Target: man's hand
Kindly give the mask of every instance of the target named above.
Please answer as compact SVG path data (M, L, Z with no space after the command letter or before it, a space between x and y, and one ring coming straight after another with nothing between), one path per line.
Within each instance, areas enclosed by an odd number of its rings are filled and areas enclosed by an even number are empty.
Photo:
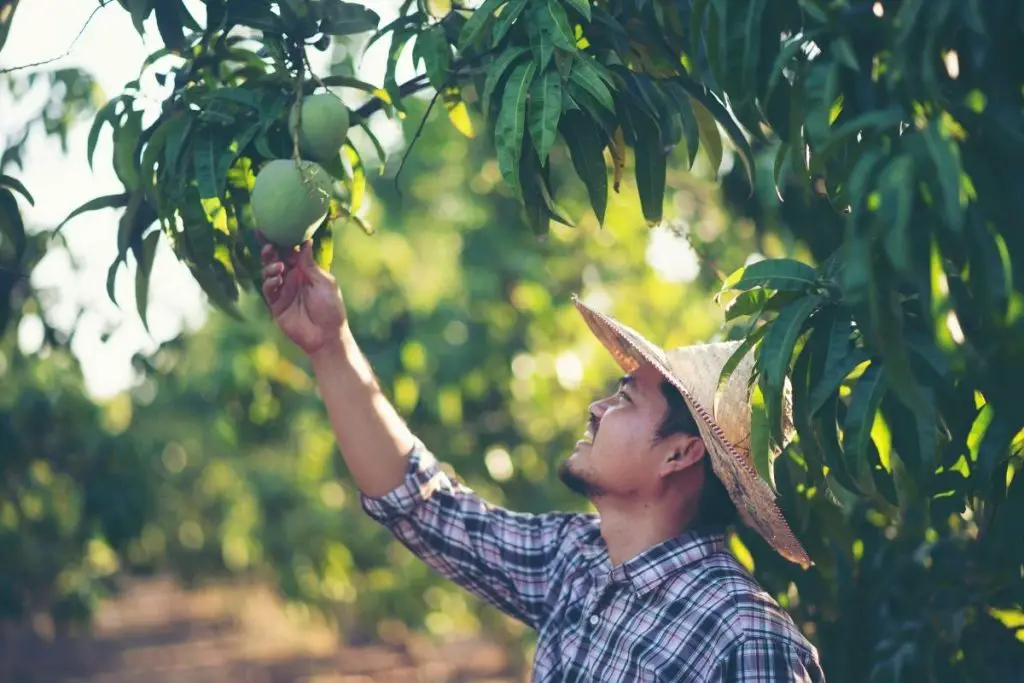
M297 252L292 252L283 258L272 244L265 244L261 251L263 284L263 294L278 325L290 339L312 357L340 343L341 331L347 316L343 300L335 279L317 265L312 256L312 242L307 240Z

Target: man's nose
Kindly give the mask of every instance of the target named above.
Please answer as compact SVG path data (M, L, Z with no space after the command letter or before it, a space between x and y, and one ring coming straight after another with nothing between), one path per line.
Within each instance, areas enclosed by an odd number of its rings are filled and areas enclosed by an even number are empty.
M606 409L606 403L604 399L600 399L591 403L588 410L595 420L600 419L603 415Z

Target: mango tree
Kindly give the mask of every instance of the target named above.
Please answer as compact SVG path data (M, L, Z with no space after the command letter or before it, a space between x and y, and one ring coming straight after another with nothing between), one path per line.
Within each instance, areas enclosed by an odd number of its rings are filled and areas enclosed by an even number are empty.
M1020 9L1010 0L834 0L746 0L486 0L480 4L403 0L393 21L382 25L374 4L328 0L204 0L198 21L182 1L119 0L141 34L155 29L166 47L146 59L141 76L97 113L89 149L107 124L115 131L112 162L125 191L88 202L68 218L99 207L124 207L110 282L129 258L135 259L139 310L144 320L154 244L166 238L217 307L235 315L241 291L257 291L256 191L262 170L285 159L299 167L313 155L332 180L309 216L319 261L330 264L334 231L347 222L372 230L360 217L370 157L387 157L370 124L375 116L406 116L408 97L427 90L442 104L455 130L488 138L504 182L522 210L522 223L539 236L581 220L560 208L557 163L572 165L599 224L627 174L635 181L642 215L652 226L664 220L668 168L705 163L716 174L733 161L723 179L735 206L809 244L814 260L767 259L723 276L720 297L731 332L758 356L752 441L757 468L793 511L806 510L800 527L819 568L805 576L778 564L751 539L760 575L783 593L790 581L819 598L816 605L793 606L826 640L843 634L864 647L836 646L837 666L876 677L941 676L983 681L1019 663L1024 535L1024 414L1017 394L1024 379L1024 237L1011 226L1024 209L1024 141ZM303 103L309 96L354 89L366 93L362 104L338 118L337 129L360 130L337 145L303 146ZM342 41L350 48L386 43L386 71L380 84L359 81L351 67L315 74L307 55ZM798 439L773 463L768 454L781 441L781 396L786 377L792 381ZM138 98L143 77L172 85L157 117L145 126ZM4 177L5 239L19 244L15 178ZM856 599L867 599L873 632L849 628ZM418 74L399 84L398 64L409 48ZM879 588L890 575L915 590Z

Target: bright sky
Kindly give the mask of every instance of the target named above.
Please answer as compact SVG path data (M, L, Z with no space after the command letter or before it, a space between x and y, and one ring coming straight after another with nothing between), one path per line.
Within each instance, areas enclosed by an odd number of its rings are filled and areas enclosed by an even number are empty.
M69 330L80 305L87 311L78 322L72 349L82 362L87 389L94 398L110 397L130 386L136 378L130 362L133 353L150 351L185 329L196 329L207 319L204 296L184 265L179 263L162 240L152 274L149 309L150 333L146 332L136 312L134 296L134 264L121 269L115 292L121 308L110 303L106 291L106 272L116 252L116 231L120 211L110 209L83 214L62 230L71 252L53 248L33 274L34 286L54 293L46 314L52 324ZM91 198L123 191L111 167L111 127L105 126L95 153L93 171L86 162L86 142L91 120L86 120L70 133L68 155L63 154L57 141L38 134L30 139L24 154L25 168L20 177L37 200L34 207L20 202L29 228L54 227L72 210ZM50 69L76 65L92 73L108 98L120 92L126 83L136 79L144 57L161 47L153 17L146 26L156 37L142 40L134 30L128 13L113 2L95 16L68 56L41 68ZM63 54L97 5L97 0L36 0L21 3L0 59L0 68L39 62ZM647 260L669 281L690 281L697 272L697 260L688 243L663 229L652 230ZM0 100L0 150L42 102L12 102ZM359 77L380 84L388 45L382 39L363 57ZM25 317L18 329L19 342L26 351L40 347L43 329L38 317ZM396 126L378 116L374 130L388 148L401 141ZM368 0L386 24L396 16L396 0ZM399 65L399 82L412 76L411 49L406 49ZM311 49L310 59L317 73L327 73L327 56ZM185 1L202 25L203 5L196 0ZM71 258L79 265L76 273L71 270ZM10 98L9 93L0 92L0 98ZM157 93L157 103L165 94Z
M206 314L204 296L188 272L161 240L153 271L149 309L150 333L146 332L136 312L134 296L134 264L119 275L116 290L121 309L110 302L106 292L106 272L115 252L118 211L109 209L85 214L69 223L63 230L71 252L53 248L34 273L32 284L55 294L46 315L52 324L69 329L79 304L88 311L78 323L72 350L81 358L88 391L96 398L109 397L130 386L135 377L129 360L135 352L152 350L184 329L194 329L203 324ZM105 126L96 150L93 171L86 162L86 141L91 121L84 121L69 136L69 153L63 155L58 141L36 134L26 144L24 173L19 175L35 198L35 207L20 203L29 228L54 227L73 209L93 197L124 191L111 168L111 127ZM136 79L145 56L162 47L151 18L150 23L157 38L144 41L135 32L128 13L114 3L97 13L68 57L47 65L43 69L77 66L90 71L108 98L118 94L127 82ZM0 57L0 68L39 62L63 54L97 5L97 0L36 0L20 4L7 42ZM0 101L0 150L41 102L37 100L20 102ZM40 319L28 316L18 328L19 343L27 350L37 348L43 339ZM365 79L380 83L378 50L387 46L382 40L362 63L370 68L361 74ZM390 1L373 2L385 23L395 16ZM310 50L311 60L319 73L327 72L323 54ZM187 3L202 24L202 4L193 0ZM79 272L71 272L71 257L78 263ZM0 92L0 97L9 100L11 94Z

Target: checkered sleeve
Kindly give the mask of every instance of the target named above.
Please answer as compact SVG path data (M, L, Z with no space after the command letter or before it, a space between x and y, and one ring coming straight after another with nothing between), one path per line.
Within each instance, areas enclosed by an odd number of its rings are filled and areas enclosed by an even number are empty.
M797 645L789 639L767 635L749 636L731 648L709 678L707 683L824 683L825 679L815 653Z
M431 567L474 594L535 629L539 629L546 619L550 604L549 596L556 572L560 549L583 519L583 515L568 513L531 514L514 512L487 503L468 487L448 476L439 466L435 457L418 441L408 458L407 477L397 488L379 497L361 496L362 507L369 516L385 526L409 549Z

